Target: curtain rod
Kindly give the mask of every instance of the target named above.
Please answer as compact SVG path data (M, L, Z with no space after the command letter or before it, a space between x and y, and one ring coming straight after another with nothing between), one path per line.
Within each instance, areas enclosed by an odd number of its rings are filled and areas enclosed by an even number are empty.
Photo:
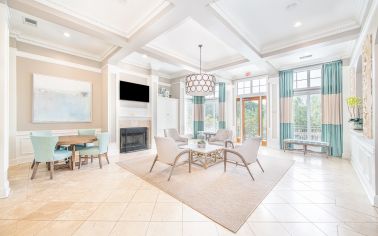
M281 70L284 71L293 70L297 70L307 68L319 66L325 64L334 62L339 61L343 61L343 59L338 59L340 60L333 60L321 63L314 64L306 66L297 67L295 68Z

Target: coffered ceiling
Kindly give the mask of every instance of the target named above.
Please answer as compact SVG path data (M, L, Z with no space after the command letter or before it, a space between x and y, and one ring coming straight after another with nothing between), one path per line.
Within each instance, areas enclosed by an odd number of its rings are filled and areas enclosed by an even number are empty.
M82 50L92 54L104 54L105 48L120 48L110 55L105 63L116 63L123 61L148 66L159 64L166 65L154 67L176 75L180 71L198 71L199 61L198 44L203 44L203 68L207 71L220 74L231 79L243 77L247 72L252 75L274 74L281 69L306 65L329 60L349 58L372 0L263 0L150 0L8 0L8 5L12 8L38 18L62 28L57 34L52 27L40 28L46 34L42 41L48 41L53 45L62 45ZM73 44L63 44L60 31L64 29L89 38L76 40ZM31 30L16 24L11 27L21 35L37 37ZM89 48L90 39L102 46L102 52Z

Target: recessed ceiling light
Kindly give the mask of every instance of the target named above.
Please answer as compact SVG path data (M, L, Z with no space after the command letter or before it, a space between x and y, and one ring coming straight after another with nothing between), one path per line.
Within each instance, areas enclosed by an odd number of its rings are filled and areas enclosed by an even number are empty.
M142 57L146 59L147 58L149 57L145 54L143 54Z
M70 33L66 32L65 31L63 35L68 38L71 36Z
M302 22L298 21L296 22L292 25L296 28L300 27L301 25L302 27Z

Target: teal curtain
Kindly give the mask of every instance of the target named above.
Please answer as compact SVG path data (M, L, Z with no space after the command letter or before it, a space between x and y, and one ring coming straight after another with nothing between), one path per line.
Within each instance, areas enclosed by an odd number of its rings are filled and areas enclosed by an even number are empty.
M196 139L197 139L199 131L204 131L204 108L205 98L202 96L193 96L193 100L192 98L194 108L193 111L194 118L193 121L193 138Z
M341 157L343 153L343 129L342 127L343 123L342 116L343 118L342 103L342 61L336 61L328 63L322 65L322 85L321 89L322 99L322 141L328 142L330 146L329 153L330 156Z
M279 86L280 108L280 148L283 149L284 147L284 140L287 139L293 138L293 134L292 111L292 99L294 91L293 90L293 70L289 70L285 71L279 71ZM291 148L291 146L288 147Z
M224 82L220 82L219 85L219 120L218 118L219 125L219 129L224 129L226 128L225 117L225 110L226 92L226 86Z

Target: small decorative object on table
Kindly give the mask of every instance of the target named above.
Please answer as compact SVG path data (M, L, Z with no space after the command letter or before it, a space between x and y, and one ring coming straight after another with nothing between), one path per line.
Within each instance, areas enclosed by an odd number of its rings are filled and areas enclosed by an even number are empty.
M206 146L206 142L203 140L201 140L197 142L198 149L199 148L205 148Z
M363 128L363 120L361 117L362 100L360 97L355 96L347 98L347 104L351 119L350 117L349 122L353 122L353 129L356 130L362 130Z

